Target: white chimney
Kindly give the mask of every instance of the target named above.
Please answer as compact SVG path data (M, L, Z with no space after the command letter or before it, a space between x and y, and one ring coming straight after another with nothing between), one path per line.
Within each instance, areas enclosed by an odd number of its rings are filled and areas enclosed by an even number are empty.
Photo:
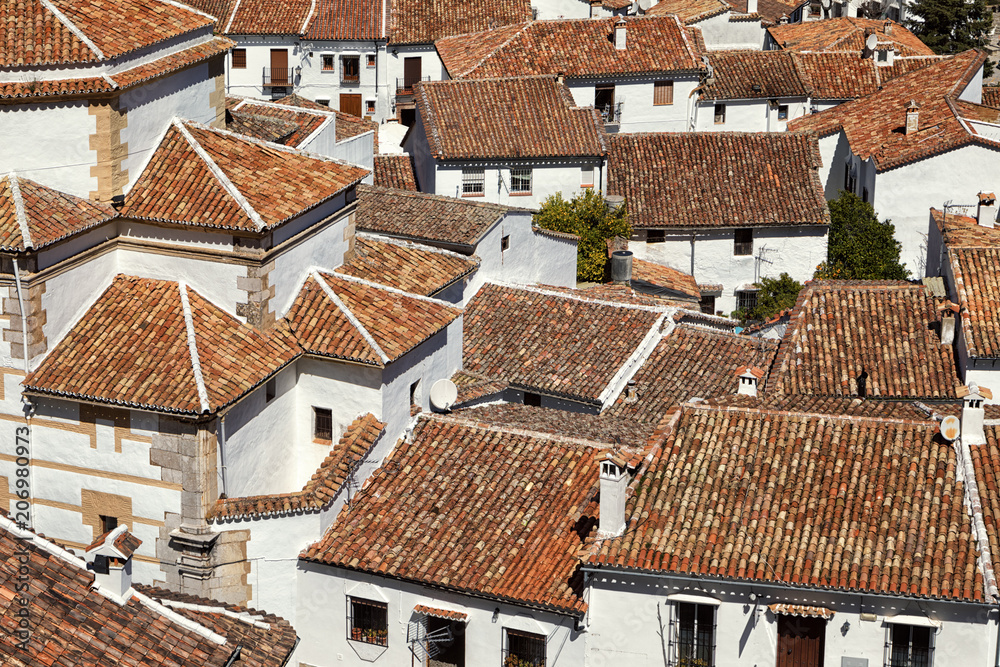
M747 0L747 14L754 14L758 12L758 0Z
M904 134L908 135L912 132L917 132L919 128L919 105L913 100L911 100L906 107L906 116Z
M131 598L132 586L132 556L142 542L130 533L126 525L121 525L97 538L87 549L84 556L88 569L95 573L95 584L112 593L126 599Z
M956 316L960 309L958 305L946 300L938 309L940 313L940 327L939 336L941 344L946 345L950 345L954 343L955 333L957 320Z
M994 193L988 193L980 192L977 211L977 220L979 225L989 228L994 228L996 219L996 197Z
M737 395L747 395L753 397L758 396L758 389L759 381L764 375L764 371L757 367L742 367L737 370L738 382L739 381Z
M961 436L963 443L971 446L986 444L984 428L984 401L992 399L992 392L984 387L980 387L974 382L957 388L958 397L963 399L963 407L961 419Z
M621 534L625 526L625 517L626 495L628 480L625 461L608 452L605 459L600 462L600 500L598 537L613 537Z
M616 50L626 50L626 21L620 17L614 24L614 41Z

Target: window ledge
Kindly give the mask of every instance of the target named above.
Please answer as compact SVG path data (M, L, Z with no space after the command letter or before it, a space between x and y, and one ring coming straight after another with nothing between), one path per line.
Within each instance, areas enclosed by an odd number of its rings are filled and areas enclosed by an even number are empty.
M483 193L462 193L461 197L465 198L476 197L483 197L486 195Z
M331 439L321 438L314 438L313 441L314 444L321 444L328 445L332 444L332 437Z
M510 196L514 197L525 196L530 196L533 194L530 192L512 192L511 191Z

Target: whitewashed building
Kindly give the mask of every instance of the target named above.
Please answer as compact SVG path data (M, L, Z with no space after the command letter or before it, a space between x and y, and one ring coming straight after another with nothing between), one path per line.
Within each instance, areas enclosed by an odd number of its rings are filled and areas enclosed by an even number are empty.
M698 34L708 50L727 49L745 49L760 50L764 43L766 23L775 23L779 17L794 13L794 7L776 0L762 3L757 0L746 0L732 3L725 0L702 0L698 2L687 2L683 0L660 0L644 13L648 16L660 16L675 15L688 26L699 30Z

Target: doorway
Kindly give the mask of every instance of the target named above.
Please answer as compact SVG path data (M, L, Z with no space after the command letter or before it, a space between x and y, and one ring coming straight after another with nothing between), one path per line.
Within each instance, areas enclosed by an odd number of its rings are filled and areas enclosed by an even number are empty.
M778 615L778 634L777 667L823 667L823 662L825 643L825 633L827 621L821 618L784 615Z
M403 89L408 92L412 91L413 84L421 80L421 57L408 57L404 59L404 66Z
M340 94L340 112L360 117L362 116L362 96L359 94Z
M289 85L288 66L288 53L286 49L271 49L270 54L270 83L273 85Z

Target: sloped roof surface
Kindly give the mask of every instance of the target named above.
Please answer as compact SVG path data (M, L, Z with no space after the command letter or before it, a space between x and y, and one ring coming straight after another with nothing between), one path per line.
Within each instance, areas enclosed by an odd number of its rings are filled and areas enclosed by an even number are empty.
M392 3L388 38L389 44L429 44L444 37L499 28L506 25L524 22L531 19L532 13L530 0L483 0L479 2L468 2L464 0L397 0Z
M374 157L374 185L381 188L391 188L416 192L417 188L414 171L414 164L413 157L407 154L381 154Z
M366 235L357 235L354 256L335 271L340 274L368 280L418 295L431 296L476 271L480 265L477 259L435 250L431 248L403 242L392 242Z
M303 35L303 39L328 40L374 40L384 38L384 24L383 3L378 0L317 0L311 17Z
M733 51L712 51L707 54L713 70L713 83L705 85L702 97L708 99L748 99L793 96L807 96L807 90L796 69L790 54L779 51L764 51L737 50ZM760 90L753 90L756 85Z
M660 0L645 14L655 16L676 15L681 20L690 25L700 21L732 10L732 6L723 0Z
M58 191L12 174L0 178L0 249L7 251L21 251L40 248L109 220L115 213L111 205L94 202ZM15 193L12 179L16 179L17 197ZM22 214L24 218L25 228L20 225Z
M822 20L775 25L768 28L768 32L779 47L789 50L802 51L847 51L860 53L865 46L866 32L875 34L878 41L877 50L892 48L901 56L930 56L935 54L916 35L897 23L886 20L875 20L856 17L839 17Z
M953 214L944 219L939 211L933 210L932 214L943 236L954 279L954 286L959 304L962 308L961 326L968 355L973 358L991 358L1000 357L1000 310L995 306L1000 300L1000 278L997 271L1000 259L1000 229L980 226L975 218Z
M228 25L220 25L219 30L231 35L254 34L299 35L302 31L313 4L313 0L240 0L234 6Z

